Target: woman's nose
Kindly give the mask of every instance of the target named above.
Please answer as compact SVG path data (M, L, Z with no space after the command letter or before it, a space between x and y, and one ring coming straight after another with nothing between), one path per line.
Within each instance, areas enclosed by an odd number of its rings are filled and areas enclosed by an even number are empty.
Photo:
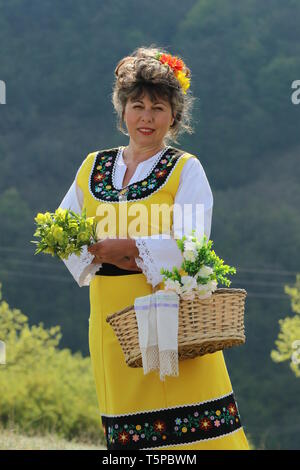
M144 110L143 114L142 115L142 121L152 121L153 119L153 114L152 110Z

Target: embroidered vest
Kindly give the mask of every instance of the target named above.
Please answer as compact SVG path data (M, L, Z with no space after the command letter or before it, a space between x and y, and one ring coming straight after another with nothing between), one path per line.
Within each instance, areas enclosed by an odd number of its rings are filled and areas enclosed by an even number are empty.
M144 179L128 185L122 189L114 188L113 179L119 147L97 151L88 154L78 171L77 182L84 194L83 208L86 208L87 217L95 217L97 221L97 238L132 237L132 229L136 236L147 236L165 233L171 234L173 213L172 208L180 180L180 176L183 166L189 158L196 158L195 156L174 147L168 146L148 175ZM162 218L157 210L156 215L151 214L151 209L163 206Z

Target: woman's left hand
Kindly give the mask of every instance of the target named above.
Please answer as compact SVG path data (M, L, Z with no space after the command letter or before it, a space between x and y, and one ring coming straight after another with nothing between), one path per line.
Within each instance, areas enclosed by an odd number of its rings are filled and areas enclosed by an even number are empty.
M91 254L95 256L95 263L106 263L113 264L121 268L129 270L134 270L143 271L136 265L134 257L138 257L139 253L137 248L133 239L120 239L118 238L114 239L107 238L89 246L88 250Z
M135 258L133 257L124 256L121 260L113 262L112 264L113 264L120 268L131 271L136 271L143 272L141 268L138 267L135 261Z

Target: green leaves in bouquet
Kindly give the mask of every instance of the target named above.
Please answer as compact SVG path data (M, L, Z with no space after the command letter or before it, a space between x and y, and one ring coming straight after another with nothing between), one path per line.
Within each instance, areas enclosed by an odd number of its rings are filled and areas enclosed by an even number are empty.
M166 270L168 269L161 268L160 273L164 275L166 279L171 279L175 281L176 280L180 282L181 280L181 276L179 271L177 267L174 266L172 270L173 271Z
M38 213L34 220L37 226L34 236L41 239L38 241L30 241L37 245L35 255L41 252L51 254L52 257L56 256L62 259L66 259L72 254L80 256L82 250L82 246L91 244L97 241L96 234L96 223L93 217L86 218L86 208L83 209L81 215L69 209L63 209L59 208L53 213L47 212L44 214Z
M197 284L205 284L209 281L214 280L228 287L230 286L231 282L226 276L231 275L236 273L236 269L224 263L224 260L217 256L214 250L212 250L213 241L207 239L205 234L201 240L196 237L194 229L189 237L185 235L180 239L176 239L177 245L183 254L185 250L185 241L189 241L195 243L195 252L194 259L190 260L184 257L184 260L180 268L189 276L196 277L197 281ZM176 267L173 267L172 271L162 268L160 272L164 275L166 279L169 279L181 281L181 275ZM214 272L207 277L197 276L202 267L210 267Z
M224 263L223 259L219 258L216 254L214 250L210 250L210 261L212 264L213 269L216 277L216 279L219 283L224 285L228 287L231 285L231 281L225 276L229 275L236 274L236 268L225 264Z

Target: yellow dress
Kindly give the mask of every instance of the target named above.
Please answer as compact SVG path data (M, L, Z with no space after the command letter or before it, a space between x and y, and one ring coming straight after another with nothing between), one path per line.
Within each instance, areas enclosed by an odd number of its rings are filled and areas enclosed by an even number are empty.
M249 450L249 446L244 432L222 351L179 362L179 377L166 377L165 381L161 381L156 370L144 375L143 368L130 368L126 364L121 347L112 328L106 321L107 316L134 303L135 298L151 294L152 288L143 273L126 271L104 263L90 283L89 345L99 407L99 414L106 437L108 450L120 449L129 450L133 449L180 450L214 449ZM174 147L168 147L149 176L120 190L114 188L112 175L114 170L114 164L119 147L92 152L85 159L78 173L77 182L84 194L84 206L87 211L87 216L97 216L100 223L99 208L113 206L117 214L116 221L117 236L121 233L122 216L118 217L121 204L123 212L125 206L128 222L132 216L132 208L136 203L145 205L150 213L151 204L173 204L183 166L189 158L197 157ZM143 235L150 235L149 228L151 220L142 223L141 231ZM160 221L158 226L152 225L152 232L163 233ZM122 199L126 195L126 205Z

